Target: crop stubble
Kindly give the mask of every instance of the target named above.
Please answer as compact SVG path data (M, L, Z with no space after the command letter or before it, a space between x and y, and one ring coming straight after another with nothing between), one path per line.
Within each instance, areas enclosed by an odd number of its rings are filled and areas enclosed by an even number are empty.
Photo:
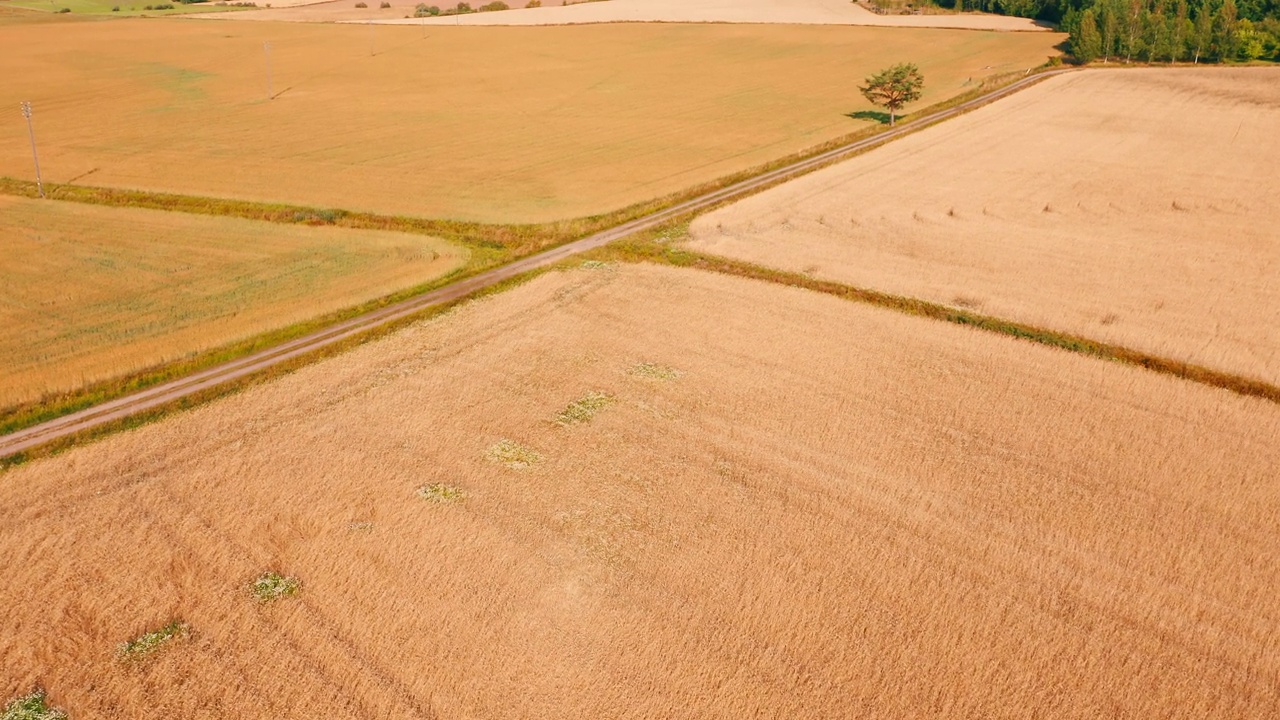
M1044 27L1027 18L977 13L947 13L916 15L879 15L849 0L610 0L566 5L549 2L543 7L524 12L484 13L425 19L427 25L454 23L465 25L545 25L622 22L683 22L866 25L878 26L948 28L1013 31L1044 31ZM253 15L262 19L318 19L331 17L330 8L344 3L326 3L307 14L303 8L280 13L270 10L253 11ZM389 21L404 24L422 21L415 18Z
M1280 180L1274 171L1280 160L1280 71L1271 68L1215 69L1096 71L1059 77L962 117L706 215L692 223L693 249L864 287L953 305L1272 382L1280 380Z
M1279 659L1270 649L1280 623L1277 518L1280 417L1272 405L1129 368L775 285L666 267L626 266L556 273L193 412L6 473L0 486L0 551L8 560L0 595L6 633L0 633L1 692L14 694L42 681L55 703L85 716L288 717L613 717L879 716L1024 717L1033 715L1258 717L1276 711ZM174 618L188 621L192 635L134 670L112 664L110 648ZM302 579L300 595L265 607L248 598L245 586L267 568ZM566 427L554 421L565 406L593 390L615 398L588 423ZM516 471L485 457L502 438L537 452L540 460ZM432 482L460 489L462 503L430 503L414 495ZM641 362L679 372L634 372Z
M437 239L409 234L281 224L138 209L116 208L0 196L0 328L0 408L136 371L370 301L435 279L466 263L468 250Z
M431 217L502 222L541 222L605 213L742 171L867 127L844 114L868 107L854 88L866 74L906 58L921 64L930 84L922 103L938 102L973 88L981 77L1043 63L1060 34L780 26L612 25L540 28L441 28L373 27L169 19L0 25L0 47L7 48L4 95L33 101L45 180ZM29 178L32 173L25 125L0 122L0 175ZM273 100L266 100L265 42L270 42Z

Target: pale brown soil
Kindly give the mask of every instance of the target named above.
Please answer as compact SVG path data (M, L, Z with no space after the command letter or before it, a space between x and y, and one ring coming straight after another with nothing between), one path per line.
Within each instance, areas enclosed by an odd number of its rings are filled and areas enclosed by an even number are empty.
M75 717L422 717L465 718L740 717L1268 717L1280 710L1274 640L1280 625L1280 541L1275 534L1280 415L1271 404L1002 337L900 315L794 289L670 268L628 267L554 274L211 406L0 475L0 661L2 697L42 684ZM114 659L116 645L180 616L193 634L140 664ZM305 584L299 597L260 607L244 588L266 568L298 575ZM588 424L556 426L557 413L592 390L616 397ZM505 437L538 451L544 459L520 471L486 460L487 449ZM415 488L440 481L463 489L463 503L441 506L416 499ZM677 369L680 376L663 381L628 372L641 361Z
M1280 69L1197 69L1091 71L1060 77L967 115L704 216L692 224L693 248L841 282L951 304L1273 382L1280 381L1280 178Z
M305 22L348 22L353 21L399 19L414 15L418 0L391 0L392 8L380 8L381 0L364 0L367 8L356 8L355 4L360 0L331 0L327 2L315 2L311 0L284 0L284 2L272 2L272 8L265 8L263 3L259 1L259 9L238 12L236 19ZM525 2L507 1L511 8L524 8ZM447 8L452 5L436 0L428 3ZM472 4L474 8L486 3L477 2Z
M891 27L942 28L1014 31L1041 31L1045 29L1029 19L976 13L924 15L879 15L847 0L609 0L565 6L557 2L544 2L544 7L517 12L479 13L447 18L441 17L427 20L428 24L493 25L545 25L626 22L672 22L854 25Z
M182 19L126 19L68 24L0 25L0 47L10 48L4 75L6 93L33 102L45 180L260 201L273 201L397 214L501 222L541 222L605 213L697 186L864 129L869 123L845 114L871 108L853 89L866 75L904 57L917 61L931 81L923 103L939 102L973 89L980 78L1041 64L1061 34L748 25L604 25L546 28L434 28L288 23L214 23ZM21 122L0 123L0 176L33 177L26 129ZM264 43L270 43L274 100L267 101Z
M0 373L0 408L134 372L364 303L432 281L465 264L467 249L421 235L267 223L238 219L0 196Z

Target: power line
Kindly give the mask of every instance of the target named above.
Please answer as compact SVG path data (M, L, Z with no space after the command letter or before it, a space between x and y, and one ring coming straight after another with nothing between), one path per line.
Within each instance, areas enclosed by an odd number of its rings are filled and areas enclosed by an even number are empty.
M263 46L266 66L266 83L267 99L270 100L273 98L272 83L271 53L271 46L270 42L264 42Z
M24 101L21 104L21 110L23 115L27 122L35 167L38 191L40 197L45 198L42 181L32 121L32 108L30 102Z

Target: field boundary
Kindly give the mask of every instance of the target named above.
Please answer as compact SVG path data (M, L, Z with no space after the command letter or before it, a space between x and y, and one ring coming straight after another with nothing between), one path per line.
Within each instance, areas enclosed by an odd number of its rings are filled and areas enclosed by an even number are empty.
M118 424L132 416L144 413L153 418L162 407L187 406L192 398L209 399L214 388L235 383L322 350L352 341L357 337L421 313L452 303L472 294L640 232L656 228L768 188L988 104L1053 76L1077 71L1071 68L1057 68L1026 75L968 100L952 99L940 110L912 118L895 127L881 129L870 136L831 148L681 201L672 204L573 241L542 250L418 296L388 305L292 340L196 371L189 375L128 392L100 403L0 435L0 459L5 467L29 458L35 449L54 442L60 447L72 445L76 436ZM118 204L137 200L174 203L173 211L208 199L177 195L76 187L75 199L96 204ZM275 209L268 219L280 222L308 222L296 213L314 209L236 201L224 201L227 208ZM26 195L34 190L34 183L0 178L0 192ZM318 215L324 225L355 217L383 218L387 217L324 210L334 216ZM403 219L426 227L443 221ZM432 233L450 240L449 233ZM396 229L379 225L370 229Z
M616 245L594 256L600 259L650 263L712 272L809 290L910 315L966 326L1095 358L1137 367L1242 395L1280 404L1280 387L1263 381L1190 363L1174 360L1128 347L970 311L959 307L814 278L804 274L778 270L750 263L693 251L651 240Z

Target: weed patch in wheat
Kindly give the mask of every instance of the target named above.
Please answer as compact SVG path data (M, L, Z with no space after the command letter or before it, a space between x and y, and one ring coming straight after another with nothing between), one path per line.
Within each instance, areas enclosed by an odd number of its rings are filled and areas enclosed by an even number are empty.
M590 422L598 413L616 401L615 397L607 393L592 391L571 403L555 416L555 423L561 426L568 426Z
M502 439L490 447L486 452L486 456L490 461L504 465L513 469L527 469L540 462L544 459L543 455L532 449L509 439Z
M132 640L123 643L117 648L117 653L120 658L126 660L136 660L144 658L154 653L174 641L187 637L189 633L189 626L184 622L176 619L159 629L147 632Z
M0 720L67 720L67 714L63 711L49 706L45 692L38 689L27 695L14 699L6 705L3 712L0 716Z
M682 372L672 367L648 362L642 362L635 365L628 370L629 374L634 376L653 380L666 381L676 380L682 376Z
M300 590L301 584L297 578L290 576L286 576L274 571L269 571L258 577L250 586L250 594L259 601L264 603L295 595Z
M434 483L419 488L416 493L421 499L438 504L449 504L462 502L466 496L464 491L457 487L441 483Z

